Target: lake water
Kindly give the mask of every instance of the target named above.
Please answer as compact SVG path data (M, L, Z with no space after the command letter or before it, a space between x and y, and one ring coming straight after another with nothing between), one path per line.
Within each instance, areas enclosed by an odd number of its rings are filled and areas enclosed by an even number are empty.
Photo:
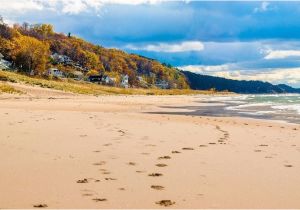
M300 124L300 94L281 94L279 95L247 95L225 96L199 96L199 106L165 107L168 108L172 108L179 111L171 112L159 112L162 114L170 114L191 115L204 116L227 117L243 117L259 119L263 119L283 121L288 122Z
M235 116L245 116L254 118L267 119L271 119L285 121L289 122L300 123L300 94L282 94L278 95L245 95L214 97L209 97L204 99L204 103L224 103L220 106L216 106L223 110L223 115L228 116L232 115Z

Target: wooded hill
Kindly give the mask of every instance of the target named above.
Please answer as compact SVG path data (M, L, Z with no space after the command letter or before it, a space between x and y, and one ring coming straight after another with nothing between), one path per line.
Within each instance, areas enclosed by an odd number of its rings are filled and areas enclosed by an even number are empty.
M224 78L198 74L186 71L182 72L184 73L190 85L191 89L198 90L208 90L213 89L217 91L228 91L237 93L250 94L260 94L289 93L300 93L300 89L289 87L291 86L281 84L279 85L274 85L270 83L266 82L258 81L252 81L238 80L226 79Z
M132 87L151 87L158 83L163 82L170 88L176 88L181 89L190 88L184 76L179 70L163 64L155 60L146 58L135 54L129 54L117 49L107 49L101 46L93 44L76 37L55 32L52 25L46 24L30 25L26 23L19 25L17 24L12 27L7 26L0 18L0 52L4 57L4 59L10 61L14 69L28 74L43 75L49 68L54 67L58 68L67 74L76 71L82 71L84 76L93 75L105 74L115 77L118 84L120 80L121 75L129 75L129 85ZM57 63L53 59L53 54L69 58L70 62Z

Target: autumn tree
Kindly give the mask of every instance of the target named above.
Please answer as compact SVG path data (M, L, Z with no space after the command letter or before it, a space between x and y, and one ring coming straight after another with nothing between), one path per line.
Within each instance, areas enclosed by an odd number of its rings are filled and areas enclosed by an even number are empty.
M21 70L26 72L29 73L33 71L35 75L36 74L40 74L45 71L46 65L48 61L49 55L49 46L48 44L31 37L21 35L13 40L13 42L12 57L15 63L16 67L17 67Z
M12 42L11 42L8 40L1 37L0 38L0 53L4 55L6 59L7 58L10 58L11 56L11 51L13 47Z
M96 69L99 63L99 58L95 53L87 51L82 51L81 54L82 58L82 62L87 68L92 69Z
M0 37L3 38L7 39L11 39L13 35L12 33L12 29L6 24L1 16L0 17Z

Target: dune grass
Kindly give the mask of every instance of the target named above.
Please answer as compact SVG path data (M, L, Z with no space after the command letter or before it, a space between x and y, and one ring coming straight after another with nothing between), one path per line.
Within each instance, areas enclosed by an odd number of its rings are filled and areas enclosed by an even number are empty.
M127 95L180 95L203 94L212 94L216 92L212 91L200 91L188 89L170 89L172 90L152 89L130 88L126 89L122 88L106 86L95 84L90 83L82 81L76 81L71 79L55 80L50 80L36 77L32 77L25 75L13 72L5 71L0 71L0 81L6 81L16 83L22 83L30 85L36 85L45 88L49 88L57 90L79 94L96 95L114 95L118 94Z
M1 82L0 83L0 94L2 93L17 94L22 94L22 92L18 90L17 90L13 87L5 83Z

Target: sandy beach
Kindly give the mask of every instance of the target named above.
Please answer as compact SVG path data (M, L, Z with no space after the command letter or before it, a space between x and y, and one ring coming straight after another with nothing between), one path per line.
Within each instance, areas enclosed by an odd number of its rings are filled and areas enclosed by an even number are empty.
M0 94L0 208L31 208L35 207L62 208L232 208L300 208L300 125L280 122L242 118L208 117L161 114L154 114L154 112L171 112L175 110L163 106L190 106L199 105L200 96L104 96L96 97L80 96L44 89L35 88L25 96Z

